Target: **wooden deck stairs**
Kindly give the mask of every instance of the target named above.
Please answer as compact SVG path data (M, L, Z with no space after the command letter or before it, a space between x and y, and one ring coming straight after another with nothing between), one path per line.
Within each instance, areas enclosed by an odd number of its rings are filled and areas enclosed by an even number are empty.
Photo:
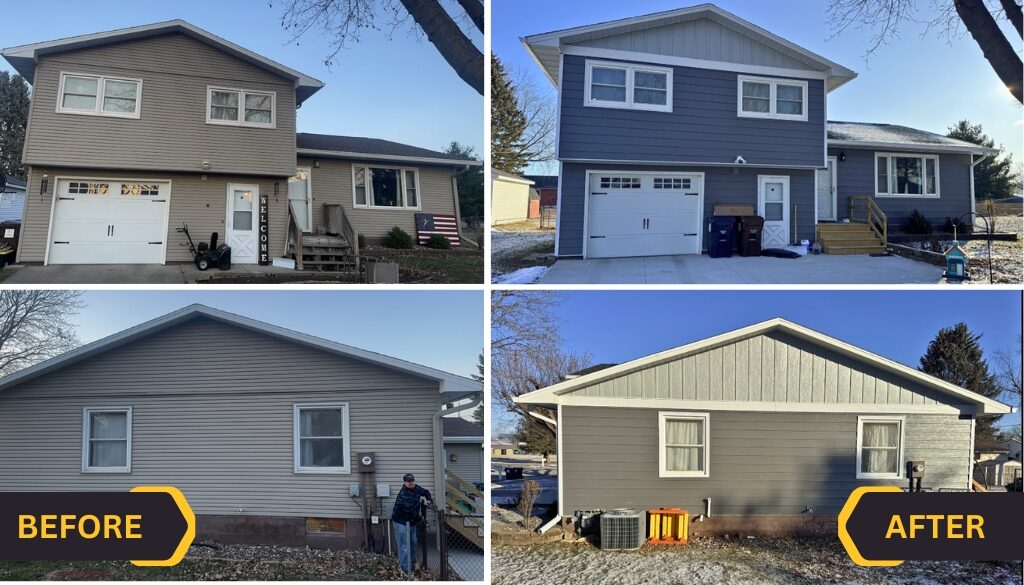
M887 219L885 215L870 196L855 196L850 198L850 223L818 223L817 228L817 241L822 244L822 251L827 254L839 255L879 254L885 252L887 243Z
M446 509L448 526L464 537L483 551L484 545L484 525L483 494L472 485L450 470L446 470Z
M293 206L289 205L289 224L286 255L296 259L296 269L329 272L358 272L360 268L358 237L342 206L335 204L324 204L323 215L326 225L315 227L315 233L304 233L299 226Z

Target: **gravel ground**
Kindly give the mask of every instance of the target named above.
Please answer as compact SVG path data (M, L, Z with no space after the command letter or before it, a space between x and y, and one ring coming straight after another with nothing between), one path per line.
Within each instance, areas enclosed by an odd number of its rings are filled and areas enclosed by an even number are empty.
M497 585L554 585L571 582L604 583L619 585L677 584L718 585L828 584L837 583L863 585L872 584L935 585L939 584L986 585L1021 584L1021 564L1006 562L933 562L909 561L892 568L867 568L854 566L837 540L821 538L781 539L748 539L698 538L681 547L647 547L635 552L604 552L588 544L497 545L492 547L492 584Z
M539 230L539 219L529 221L492 227L491 236L492 278L493 282L502 282L501 276L526 267L520 260L531 253L549 252L553 254L555 231L550 229L544 230Z
M1024 282L1024 218L1013 216L1002 216L996 218L997 233L1017 233L1018 237L1017 241L993 241L992 249L993 284L1019 284ZM969 267L971 278L965 284L984 285L989 284L988 242L984 240L969 240L962 245L970 256ZM910 242L903 245L941 253L948 247L951 236L942 236L923 242Z

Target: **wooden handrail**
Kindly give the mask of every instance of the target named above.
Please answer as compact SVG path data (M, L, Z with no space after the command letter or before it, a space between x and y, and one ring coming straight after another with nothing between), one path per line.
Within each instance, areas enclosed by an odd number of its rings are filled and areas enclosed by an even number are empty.
M472 485L461 478L451 470L445 469L446 481L446 490L448 498L449 507L454 507L455 502L460 501L466 505L476 513L483 514L482 506L475 500L469 497L467 493L482 499L484 495Z
M850 207L850 221L860 223L865 223L878 238L884 243L888 244L887 216L876 203L873 197L865 195L853 196L849 197ZM862 216L857 212L863 212Z
M328 233L343 235L350 245L355 264L356 271L359 269L359 250L358 235L350 219L342 205L335 203L324 203L324 216L326 224L325 227Z
M483 494L470 483L466 481L450 470L446 469L445 473L448 478L452 480L461 488L475 496L479 497L483 497Z
M297 215L294 207L294 203L289 202L289 232L294 235L295 239L296 253L295 251L296 266L298 270L303 270L303 231L297 221Z

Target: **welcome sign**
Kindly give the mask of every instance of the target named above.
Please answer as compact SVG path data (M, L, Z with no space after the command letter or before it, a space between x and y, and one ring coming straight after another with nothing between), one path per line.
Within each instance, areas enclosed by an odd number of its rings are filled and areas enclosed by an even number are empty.
M259 200L259 230L258 243L259 249L258 260L258 264L262 266L266 266L270 264L269 250L268 215L268 196L260 193Z

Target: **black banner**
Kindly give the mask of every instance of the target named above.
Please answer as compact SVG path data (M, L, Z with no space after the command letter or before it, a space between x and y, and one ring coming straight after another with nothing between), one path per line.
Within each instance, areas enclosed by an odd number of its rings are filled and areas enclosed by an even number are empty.
M860 487L852 493L839 517L839 536L852 560L863 566L895 566L906 560L1019 560L1024 558L1024 548L1020 544L1019 532L1024 523L1024 492L982 493L960 492L903 492L899 487Z
M170 566L179 563L194 538L195 530L194 515L179 490L167 487L138 487L128 493L112 492L0 492L0 560L129 560L140 566Z
M271 263L269 252L269 244L268 209L269 205L268 200L268 196L261 193L259 196L259 212L258 217L259 223L258 230L258 264L265 267Z

